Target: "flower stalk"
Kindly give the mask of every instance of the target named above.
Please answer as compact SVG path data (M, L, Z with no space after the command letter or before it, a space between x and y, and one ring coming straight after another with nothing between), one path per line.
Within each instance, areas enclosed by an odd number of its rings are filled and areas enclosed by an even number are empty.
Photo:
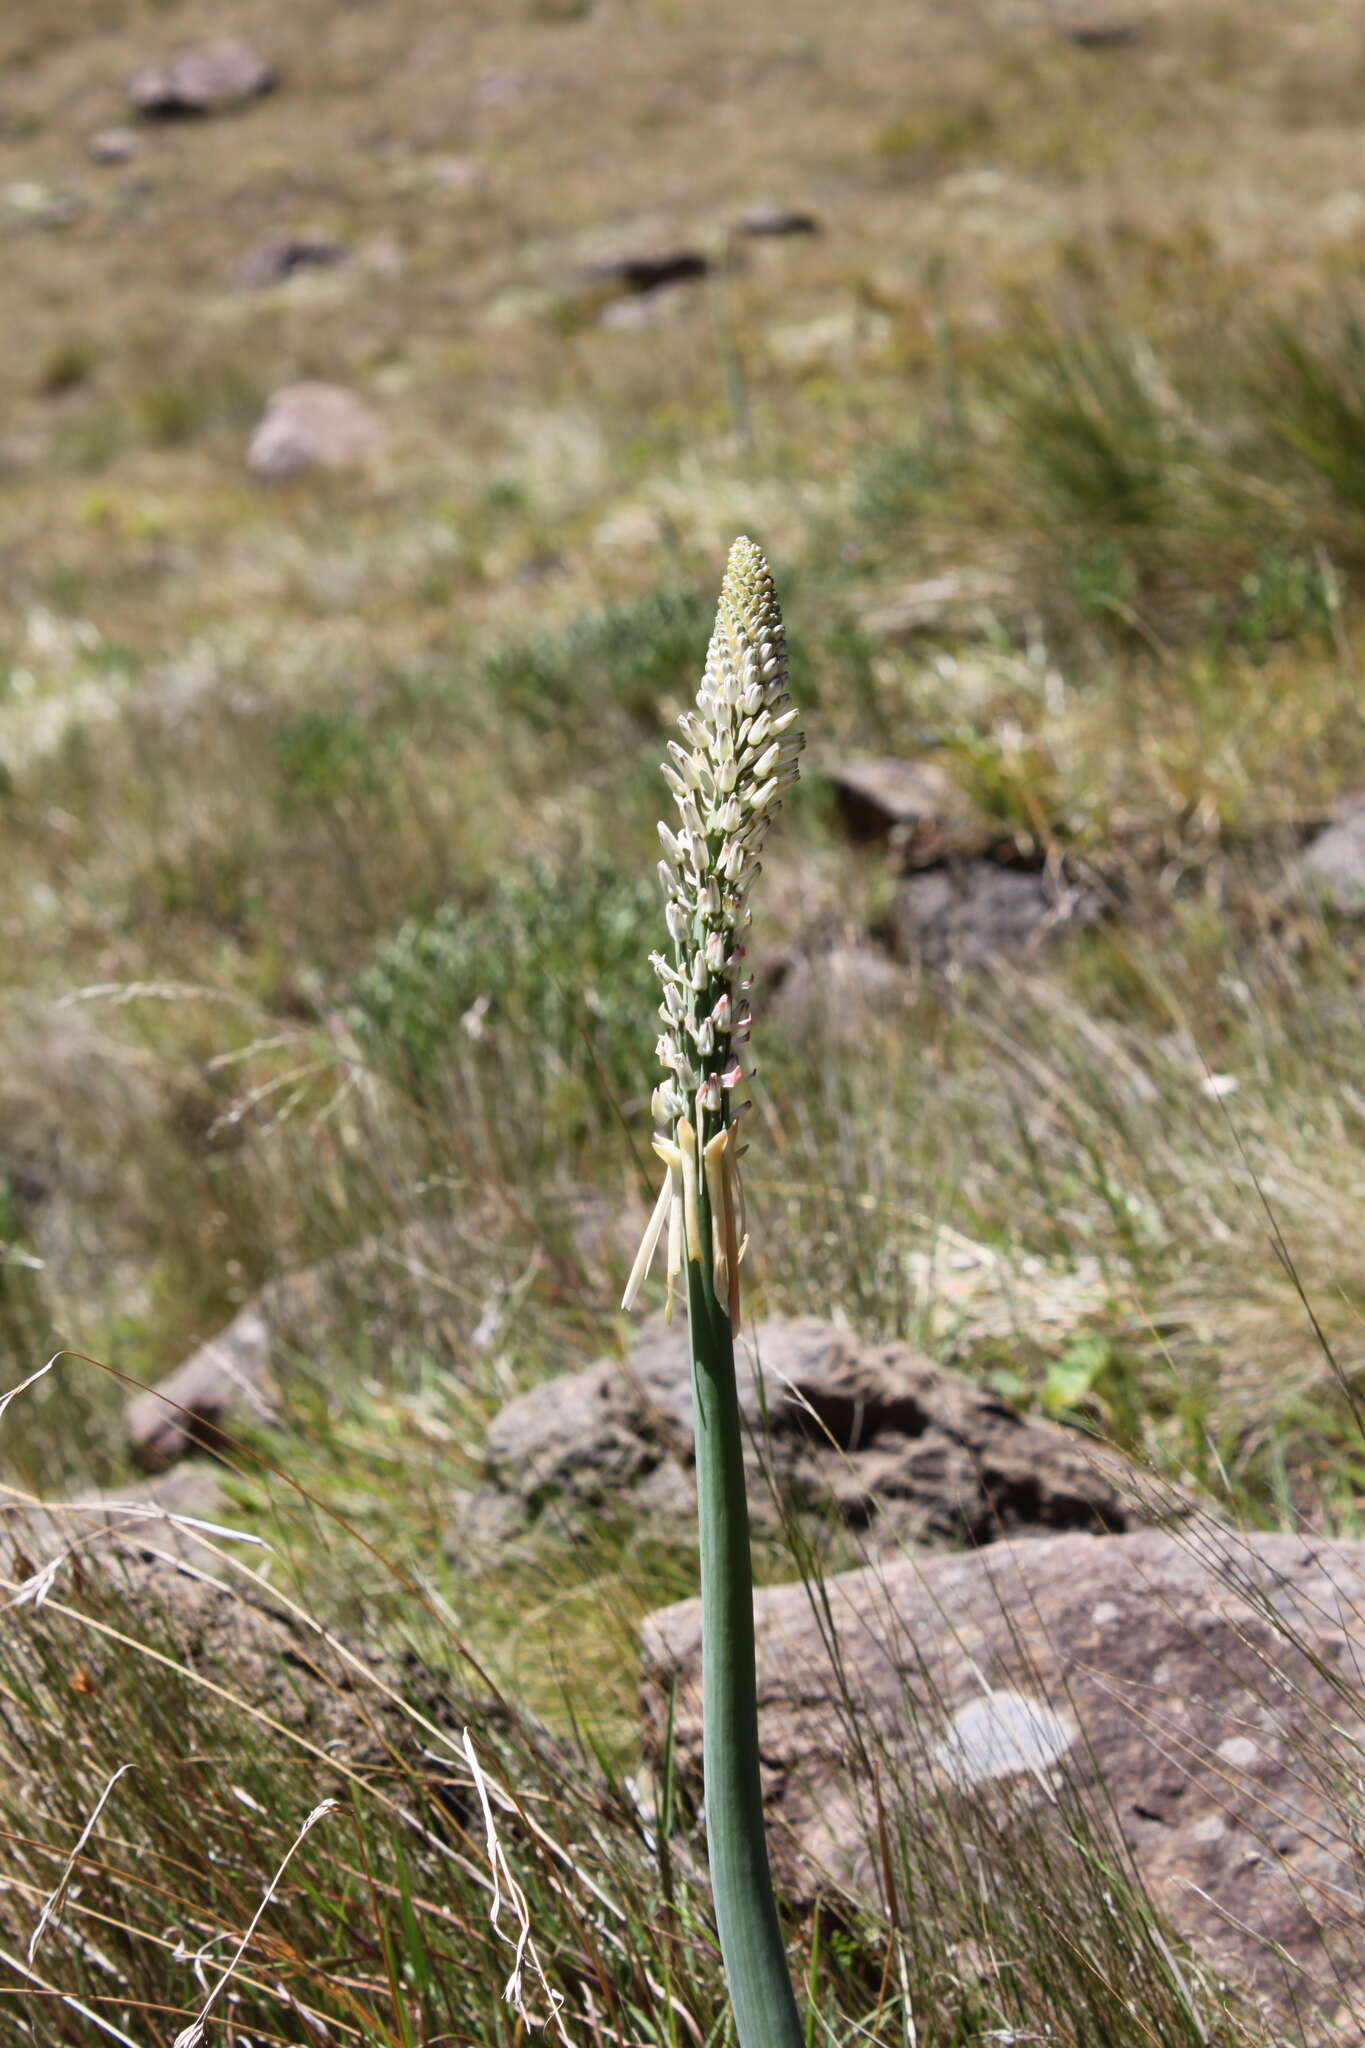
M657 1054L667 1076L654 1093L655 1151L665 1168L663 1184L628 1281L623 1306L632 1307L662 1241L666 1240L667 1313L679 1291L687 1302L694 1406L702 1598L703 1756L708 1853L722 1954L740 2048L803 2048L804 2041L777 1914L767 1854L760 1780L750 1538L734 1348L741 1313L740 1270L747 1245L739 1157L751 1014L743 966L752 892L768 825L797 774L803 738L788 694L784 629L769 569L759 548L741 537L731 549L695 711L683 715L663 773L676 802L678 823L659 825L669 953L651 956L662 990Z

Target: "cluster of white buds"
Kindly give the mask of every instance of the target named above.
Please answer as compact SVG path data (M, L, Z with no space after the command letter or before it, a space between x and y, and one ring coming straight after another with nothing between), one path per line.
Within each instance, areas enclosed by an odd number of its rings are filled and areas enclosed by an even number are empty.
M655 1148L668 1171L628 1283L623 1306L632 1307L667 1224L669 1308L683 1259L710 1261L713 1293L735 1326L739 1315L738 1265L744 1246L735 1125L747 1103L732 1100L747 1079L743 1053L750 1031L749 982L742 972L750 897L768 824L795 780L804 739L788 694L784 627L767 563L754 543L741 537L731 549L696 709L678 720L683 743L671 742L662 772L676 800L679 824L658 826L665 857L659 867L671 953L650 956L663 991L657 1054L668 1076L654 1092Z

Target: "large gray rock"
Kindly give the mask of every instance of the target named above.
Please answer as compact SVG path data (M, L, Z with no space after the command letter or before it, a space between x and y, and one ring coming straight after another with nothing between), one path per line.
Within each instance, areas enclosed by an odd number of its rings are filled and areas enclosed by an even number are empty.
M226 37L177 53L164 63L145 66L134 74L127 87L130 104L145 117L161 119L201 116L229 110L247 103L270 91L277 81L273 67L250 43L239 37Z
M910 875L898 887L888 915L888 933L894 953L907 964L938 972L956 966L986 966L1003 956L1035 954L1061 936L1091 927L1101 918L1101 900L1090 886L1029 869L1003 866L988 860L965 860Z
M1365 796L1346 803L1336 820L1314 839L1301 860L1301 873L1311 892L1319 896L1331 909L1344 916L1365 917Z
M994 1394L900 1344L874 1345L821 1320L771 1319L739 1347L740 1400L749 1442L751 1504L760 1523L771 1515L764 1463L788 1504L870 1532L875 1540L969 1540L978 1544L1015 1531L1128 1528L1140 1519L1138 1473L1084 1439L1053 1425L1023 1418ZM645 1327L626 1361L604 1360L530 1391L503 1408L487 1432L487 1461L494 1485L533 1516L548 1509L562 1518L624 1504L682 1519L693 1512L692 1400L685 1320L667 1326L659 1317Z
M280 482L313 470L357 467L372 461L384 451L387 437L383 422L366 401L344 387L318 382L301 382L281 388L269 401L265 412L250 438L246 462L252 474L265 481Z
M882 1882L881 1826L889 1811L891 1840L995 1841L978 1866L982 1884L1010 1884L1011 1839L1031 1858L1070 1855L1076 1802L1119 1830L1148 1890L1176 1927L1237 1984L1250 1984L1273 2008L1292 1997L1307 2016L1309 2041L1359 2040L1359 2025L1334 2026L1336 1998L1365 1999L1356 1816L1365 1710L1365 1544L1190 1529L1178 1534L1068 1535L891 1563L828 1580L820 1602L797 1584L756 1595L760 1718L770 1835L784 1885L804 1899L831 1888L876 1901ZM701 1771L699 1604L689 1601L649 1617L643 1640L646 1721L656 1759L671 1715L676 1783L695 1796Z

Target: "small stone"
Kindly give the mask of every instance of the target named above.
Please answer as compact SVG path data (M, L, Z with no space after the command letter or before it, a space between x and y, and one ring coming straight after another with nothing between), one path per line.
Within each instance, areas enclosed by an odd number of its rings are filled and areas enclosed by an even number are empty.
M240 107L270 91L278 81L273 67L249 42L239 37L227 37L179 52L163 64L145 66L132 76L127 89L130 102L144 118L166 119L203 116Z
M765 203L753 207L740 216L735 223L735 233L757 238L818 235L821 230L816 216L810 212L773 203Z
M1142 23L1129 19L1116 17L1077 21L1061 26L1059 33L1074 46L1087 51L1102 52L1134 48L1144 40L1145 31Z
M634 252L598 260L585 265L579 276L583 285L604 293L614 291L624 294L646 294L683 282L693 281L707 274L710 268L708 258L696 249L681 248L672 250Z
M298 233L271 237L247 250L233 266L233 282L241 288L262 289L283 282L301 270L331 268L345 261L349 252L343 243L327 236Z
M282 481L316 469L339 469L363 465L383 453L387 438L382 420L366 402L346 388L319 382L303 382L281 388L270 400L263 417L252 434L247 453L247 465L252 474L266 481Z
M1337 819L1314 839L1299 864L1306 884L1331 910L1345 917L1365 917L1365 795L1348 800Z
M127 127L112 127L95 132L88 138L86 146L87 155L92 163L102 166L118 166L131 161L139 152L141 144L136 131Z

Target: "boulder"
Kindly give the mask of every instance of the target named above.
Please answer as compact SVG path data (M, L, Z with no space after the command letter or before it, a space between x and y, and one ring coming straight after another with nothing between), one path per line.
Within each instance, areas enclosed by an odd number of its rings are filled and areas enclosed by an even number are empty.
M284 282L301 270L331 268L345 261L349 252L344 244L327 236L302 233L273 236L245 251L232 268L233 283L244 289L263 289Z
M133 1397L125 1411L125 1437L131 1458L143 1471L161 1471L194 1450L223 1454L241 1428L278 1418L278 1372L292 1342L307 1348L343 1320L350 1340L391 1345L395 1328L420 1329L424 1342L453 1354L462 1341L450 1325L450 1273L471 1220L468 1213L459 1218L423 1217L384 1237L366 1239L313 1266L281 1274L263 1286L229 1323L156 1384ZM538 1252L550 1272L562 1265L578 1287L587 1268L595 1288L630 1266L646 1216L632 1193L617 1198L599 1189L568 1183L543 1190ZM477 1351L496 1341L506 1303L494 1294L468 1341ZM498 1228L498 1216L490 1211L479 1227Z
M360 397L346 388L319 382L302 382L281 388L269 401L264 415L254 431L247 450L247 464L252 474L266 481L283 481L315 469L341 469L365 464L381 454L386 444L385 426L375 411Z
M864 757L837 766L831 776L845 830L856 843L885 843L901 864L911 869L933 866L952 856L984 854L1009 836L983 815L938 762L923 758Z
M226 37L177 53L164 63L145 66L132 75L127 88L130 103L145 118L167 119L203 116L239 107L270 91L278 81L273 67L249 42L239 37Z
M773 1318L738 1347L741 1408L747 1431L751 1505L760 1525L776 1520L763 1468L787 1506L869 1532L873 1546L910 1540L990 1542L1006 1533L1064 1529L1126 1529L1140 1519L1138 1472L1073 1432L1022 1416L989 1391L900 1344L875 1345L818 1318ZM604 1360L522 1394L496 1416L487 1432L486 1457L494 1487L533 1517L547 1511L564 1519L624 1505L685 1521L694 1511L691 1384L685 1321L667 1325L660 1316L644 1326L626 1361Z
M135 1489L58 1503L0 1503L0 1602L14 1611L0 1641L0 1688L29 1715L45 1714L50 1727L72 1711L72 1695L104 1703L104 1732L139 1716L139 1687L152 1686L163 1715L169 1698L180 1701L176 1724L190 1750L208 1734L225 1701L239 1743L243 1714L307 1749L324 1788L334 1791L325 1760L334 1759L346 1781L356 1772L390 1775L398 1758L424 1775L446 1777L423 1738L434 1723L454 1730L477 1712L476 1727L505 1710L482 1697L462 1703L448 1671L436 1676L411 1655L395 1659L361 1641L349 1646L292 1599L249 1573L269 1572L273 1546L252 1539L210 1472L201 1466L162 1475ZM0 1768L15 1770L15 1750L5 1742L25 1725L11 1714L0 1726ZM400 1694L422 1708L429 1720L419 1725L399 1705ZM35 1785L36 1811L48 1804ZM34 1768L21 1744L22 1770Z
M1059 936L1093 927L1101 916L1101 901L1093 888L1046 871L1006 866L987 860L965 860L908 876L898 887L890 907L886 935L896 956L908 964L937 972L957 966L985 966L1004 955L1036 953Z
M1365 1950L1358 1939L1362 1904L1353 1812L1364 1723L1360 1674L1365 1653L1365 1543L1221 1532L1193 1527L1098 1537L1072 1534L893 1562L828 1580L818 1601L799 1583L755 1595L764 1786L774 1854L785 1888L802 1900L833 1890L876 1902L883 1882L886 1821L892 1842L995 1842L977 1868L982 1882L1016 1883L1012 1840L1033 1869L1072 1854L1079 1812L1102 1837L1115 1826L1147 1890L1174 1927L1237 1985L1249 1985L1282 2020L1291 1999L1306 2018L1308 2041L1358 2040L1358 2025L1334 2032L1336 1999L1365 1999ZM701 1771L699 1604L692 1600L651 1615L644 1627L644 1695L650 1746L657 1759L671 1716L675 1783L695 1797Z
M89 1494L58 1504L36 1504L14 1498L0 1500L0 1572L20 1585L59 1558L119 1554L139 1556L156 1553L179 1560L197 1552L202 1562L204 1545L189 1525L189 1521L223 1524L233 1512L211 1467L185 1466L143 1480L137 1487Z
M141 1470L162 1472L193 1449L226 1452L230 1435L246 1421L267 1422L275 1418L276 1404L271 1372L272 1335L277 1309L271 1290L263 1290L218 1334L199 1347L158 1385L135 1396L125 1410L125 1434L129 1453Z
M818 1033L823 1042L854 1048L861 1042L870 1021L897 1016L915 991L912 978L883 952L870 945L842 943L785 960L769 979L771 994L764 1007L793 1039Z
M1300 869L1305 886L1334 912L1347 917L1365 917L1365 795L1348 801L1333 822L1314 839L1302 857Z

